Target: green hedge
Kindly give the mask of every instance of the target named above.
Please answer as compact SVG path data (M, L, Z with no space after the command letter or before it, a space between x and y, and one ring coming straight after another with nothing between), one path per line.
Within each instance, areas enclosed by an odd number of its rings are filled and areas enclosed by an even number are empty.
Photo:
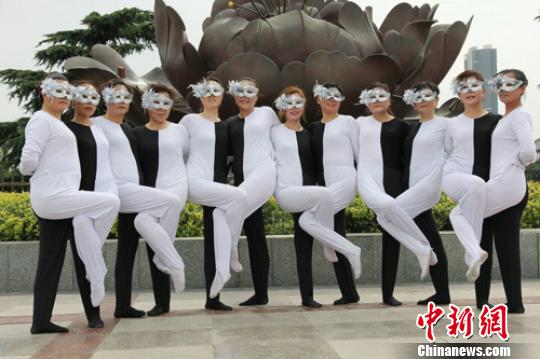
M0 192L0 241L13 241L36 240L38 236L38 229L37 222L30 205L28 193L10 193ZM349 233L378 232L379 230L374 213L364 205L360 198L356 197L352 204L346 210L346 228ZM273 197L263 208L266 234L292 234L293 225L292 216L282 211ZM182 214L177 233L178 237L194 237L203 235L203 215L201 207L192 203L188 202ZM522 228L540 228L540 182L529 181L529 201L522 219ZM440 201L434 208L435 219L440 230L451 230L448 214L455 204L443 194ZM108 237L117 238L116 224Z

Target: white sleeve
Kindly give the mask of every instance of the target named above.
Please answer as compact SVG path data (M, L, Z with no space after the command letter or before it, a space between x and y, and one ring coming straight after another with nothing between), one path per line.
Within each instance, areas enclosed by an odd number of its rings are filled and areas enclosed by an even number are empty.
M452 153L453 149L453 142L450 123L449 124L450 119L446 119L447 123L444 139L445 158L448 158L451 153Z
M521 165L526 166L530 164L535 162L537 158L536 147L533 136L533 130L532 119L531 115L527 112L523 112L519 114L521 115L511 119L511 125L514 132L517 138L519 144L519 148L518 159Z
M260 108L263 109L267 112L271 122L271 126L275 126L281 124L281 122L279 118L276 114L274 110L270 107L266 106Z
M353 150L354 160L357 164L358 160L359 142L359 122L357 119L351 118L352 119L351 121L352 125L350 126L351 130L350 133L351 139L351 143Z
M18 168L21 174L26 175L32 175L38 166L40 157L51 136L51 130L50 125L46 120L37 116L31 118L25 129L25 142L22 151L20 162Z
M179 124L178 126L180 130L181 135L182 147L182 151L184 159L186 161L189 153L189 134L187 129L183 124Z

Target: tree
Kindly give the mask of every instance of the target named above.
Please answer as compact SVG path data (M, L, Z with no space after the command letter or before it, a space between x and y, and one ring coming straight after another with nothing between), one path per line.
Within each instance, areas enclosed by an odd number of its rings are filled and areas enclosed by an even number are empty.
M31 113L37 111L40 107L39 95L37 89L46 72L61 66L66 59L73 56L89 56L92 46L99 44L104 44L110 46L123 56L141 52L147 49L151 49L155 43L153 16L152 12L135 8L125 8L109 14L101 14L97 12L89 13L81 22L83 28L58 32L44 35L44 39L37 44L38 49L34 57L38 65L44 66L42 70L29 70L5 69L0 71L0 82L7 85L10 99L17 99L18 103L26 112ZM12 122L0 124L0 169L5 170L13 170L18 161L24 138L24 129L28 118L24 117Z

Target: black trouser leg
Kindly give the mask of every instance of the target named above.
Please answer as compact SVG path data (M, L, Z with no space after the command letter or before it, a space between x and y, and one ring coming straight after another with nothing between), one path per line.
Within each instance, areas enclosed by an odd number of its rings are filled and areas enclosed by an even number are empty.
M359 295L356 289L353 272L349 262L343 254L336 252L338 260L338 262L333 263L334 268L339 288L343 298L354 300L358 299ZM345 225L345 210L342 210L334 216L334 223L335 231L344 237L346 236Z
M153 260L155 254L148 244L146 244L147 253L148 257L151 275L152 284L153 288L153 293L156 305L160 306L164 309L168 310L170 307L171 290L170 285L170 277L158 269Z
M527 192L522 201L516 205L500 213L493 216L493 230L495 242L503 284L508 303L509 308L516 309L523 308L521 280L520 236L520 223L522 214L528 200L528 194Z
M218 303L220 300L220 294L213 299L209 298L210 290L212 284L216 273L215 259L214 240L213 212L215 208L203 206L203 222L204 244L204 268L206 292L206 299L207 303Z
M475 283L476 303L478 308L489 302L490 287L492 274L493 256L493 217L485 219L483 223L482 236L480 244L481 248L488 253L488 257L481 267L479 276Z
M90 282L86 278L86 270L84 264L79 256L76 248L76 244L73 235L72 227L71 222L69 223L70 229L70 242L74 263L76 278L78 286L86 317L88 321L96 319L100 317L100 308L92 306L91 297L91 291Z
M417 216L414 220L428 240L432 248L438 259L438 263L434 266L430 266L430 273L433 285L435 289L437 297L441 299L450 299L448 280L448 265L447 258L442 241L433 216L432 210L428 210Z
M134 220L137 214L132 214L120 213L118 216L118 239L117 254L115 268L116 312L121 312L125 311L131 306L132 292L132 280L136 254L139 240L139 235L134 226Z
M265 233L262 207L259 208L248 217L245 219L243 229L247 238L252 277L256 297L260 299L264 299L268 297L268 283L270 259Z
M38 218L39 232L39 255L34 286L33 322L32 327L38 330L42 329L48 325L51 319L66 251L67 242L72 229L71 219L67 219L58 221Z
M293 214L294 222L294 239L297 267L297 271L299 283L299 287L302 300L305 303L310 302L313 298L313 286L312 263L312 258L313 238L301 228L298 222L301 213Z
M382 232L382 293L383 299L392 297L394 290L396 281L399 259L400 247L400 243L384 230Z

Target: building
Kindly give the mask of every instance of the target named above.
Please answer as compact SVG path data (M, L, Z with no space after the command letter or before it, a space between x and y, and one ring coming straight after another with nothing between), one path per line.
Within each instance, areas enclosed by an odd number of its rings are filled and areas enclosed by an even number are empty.
M473 70L482 74L486 80L492 78L497 72L497 50L489 45L485 45L483 48L471 47L465 56L465 70ZM486 93L486 96L484 100L484 106L489 112L498 113L498 101L497 94L491 91Z

